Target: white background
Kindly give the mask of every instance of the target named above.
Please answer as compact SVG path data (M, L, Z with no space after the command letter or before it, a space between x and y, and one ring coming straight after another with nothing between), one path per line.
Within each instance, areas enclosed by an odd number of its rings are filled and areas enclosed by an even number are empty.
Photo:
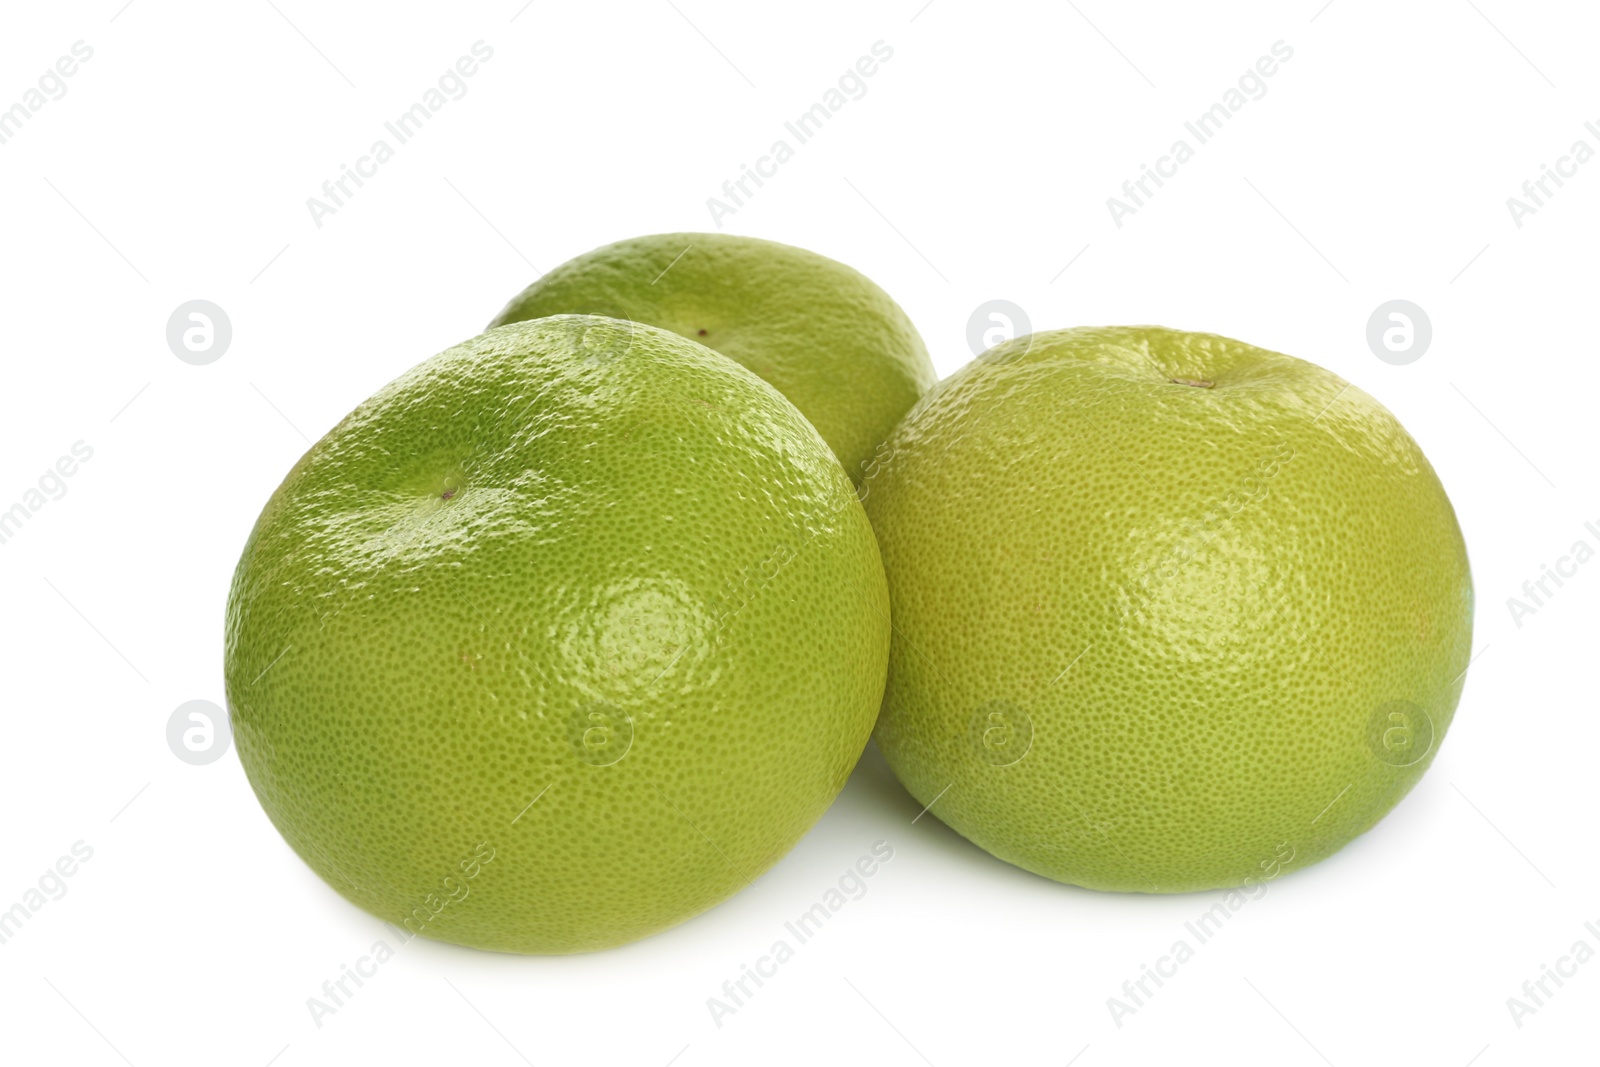
M78 840L94 854L0 951L0 1059L83 1064L617 1063L1128 1064L1195 1062L1482 1065L1594 1061L1600 962L1586 964L1518 1028L1505 1002L1600 923L1600 866L1594 846L1598 562L1585 565L1519 627L1506 602L1600 523L1595 477L1597 160L1516 227L1505 202L1600 119L1593 7L1480 0L1185 4L643 0L633 3L310 4L304 0L7 5L0 37L0 107L10 106L79 39L95 54L0 151L4 376L0 511L18 501L80 439L94 454L0 551L5 673L0 910L18 902ZM536 271L628 235L714 228L705 203L881 39L894 56L724 227L808 247L861 268L907 307L945 375L968 360L967 318L989 299L1013 300L1037 327L1150 322L1218 332L1321 363L1384 401L1420 440L1455 500L1479 595L1474 664L1454 726L1428 776L1384 823L1331 860L1273 883L1119 1028L1106 1005L1219 897L1100 895L1028 876L967 845L903 793L874 751L817 829L749 891L670 932L612 952L528 959L413 941L318 1028L305 1003L386 931L324 886L284 845L257 805L235 757L191 767L167 749L166 721L185 700L221 701L221 630L227 580L254 515L308 441L409 365L478 331ZM480 38L495 54L428 126L318 229L305 205ZM895 858L720 1029L705 1005L879 839ZM1281 39L1294 58L1136 214L1114 225L1105 203ZM1432 318L1433 345L1409 366L1380 362L1364 340L1371 311L1394 297L1416 301ZM234 341L210 366L181 363L164 339L173 308L198 297L226 309Z

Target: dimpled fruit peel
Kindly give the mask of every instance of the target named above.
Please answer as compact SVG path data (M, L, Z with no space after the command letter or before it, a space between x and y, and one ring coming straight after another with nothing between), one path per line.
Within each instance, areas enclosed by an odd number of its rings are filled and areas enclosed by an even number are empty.
M922 339L902 309L878 286L851 267L803 249L762 239L715 233L675 233L634 238L598 248L554 268L512 299L492 326L560 313L591 313L652 324L705 344L755 372L796 405L829 444L852 479L859 480L874 451L937 378Z
M1217 336L1146 327L1070 329L1017 338L992 349L931 391L890 437L863 489L881 547L895 616L887 697L875 737L901 782L931 813L998 858L1056 880L1108 891L1175 892L1254 884L1327 857L1380 820L1423 775L1451 723L1469 660L1473 596L1466 551L1453 509L1433 469L1398 420L1371 397L1315 365Z
M297 854L349 901L410 932L476 948L560 954L615 946L672 926L731 896L785 854L835 799L868 739L882 695L890 634L885 582L873 535L853 486L819 435L779 392L736 363L667 331L606 318L565 315L495 329L421 363L358 407L295 464L257 519L234 575L226 616L225 684L240 759L266 814Z

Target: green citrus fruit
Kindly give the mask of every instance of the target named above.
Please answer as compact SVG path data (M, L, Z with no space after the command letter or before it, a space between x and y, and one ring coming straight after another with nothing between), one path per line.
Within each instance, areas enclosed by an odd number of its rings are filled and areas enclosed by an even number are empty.
M1469 659L1473 596L1465 548L1450 502L1418 445L1377 401L1318 366L1216 336L1152 328L1095 328L1044 333L1003 343L939 385L895 431L864 491L885 563L895 618L888 689L876 737L900 780L933 814L997 857L1050 878L1098 889L1173 892L1252 884L1324 858L1375 824L1421 777L1451 722Z
M873 453L905 413L938 379L921 338L903 310L879 286L848 266L806 250L766 240L714 233L678 233L641 237L601 247L558 266L512 299L491 326L561 313L591 313L652 324L698 341L737 361L776 387L812 422L852 478L858 481Z
M529 953L575 952L620 944L679 923L741 889L787 852L832 802L865 747L881 698L889 642L886 590L873 535L852 485L811 425L767 383L708 349L652 327L587 316L563 316L496 329L425 361L363 403L303 456L269 500L247 542L232 584L226 619L226 688L239 755L262 806L285 839L316 872L353 903L410 932L474 947Z

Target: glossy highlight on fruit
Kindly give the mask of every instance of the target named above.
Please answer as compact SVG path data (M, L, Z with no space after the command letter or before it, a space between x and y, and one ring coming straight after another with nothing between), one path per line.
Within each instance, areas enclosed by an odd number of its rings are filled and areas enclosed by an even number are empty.
M882 696L889 629L885 584L872 533L851 483L814 429L781 395L750 372L698 344L645 325L587 316L561 316L497 328L423 362L359 406L297 462L259 516L235 573L226 615L226 689L239 756L264 810L289 844L331 887L373 914L412 933L479 948L528 953L572 953L622 944L682 922L745 887L792 847L838 794L867 740Z
M800 248L761 239L717 233L671 233L620 241L578 256L542 276L509 303L492 326L560 313L590 313L652 324L700 342L747 367L774 386L812 422L854 480L859 480L875 449L937 377L920 335L901 308L871 280L844 264Z
M1371 397L1316 365L1213 335L1133 326L1063 330L1018 338L996 347L936 387L891 436L863 489L881 546L895 615L888 692L875 737L902 784L937 817L997 857L1052 879L1098 889L1172 893L1257 883L1328 856L1381 819L1424 774L1451 724L1470 657L1473 595L1466 550L1452 507L1432 467L1398 421Z

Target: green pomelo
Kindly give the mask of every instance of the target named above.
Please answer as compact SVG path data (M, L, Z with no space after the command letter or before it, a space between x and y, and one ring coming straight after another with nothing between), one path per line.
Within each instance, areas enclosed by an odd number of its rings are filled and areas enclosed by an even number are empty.
M941 820L997 857L1047 877L1096 889L1172 892L1247 885L1323 859L1375 824L1424 774L1450 724L1469 664L1473 597L1465 547L1449 500L1421 450L1391 414L1367 395L1316 365L1214 336L1153 328L1090 328L1037 334L1000 345L939 385L893 434L864 496L883 554L895 616L888 689L876 738L902 783Z
M851 483L812 426L767 383L716 353L664 331L605 318L563 316L496 329L423 362L361 405L306 453L269 500L248 540L234 578L226 618L226 688L240 759L265 811L290 845L328 883L359 907L417 934L470 946L523 953L569 953L621 944L674 925L731 896L786 853L835 799L867 741L882 696L889 632L885 583L871 530Z
M854 481L860 481L874 451L937 377L922 340L903 310L879 287L851 267L803 249L761 239L714 233L677 233L641 237L601 247L554 268L511 301L491 326L562 313L596 314L652 324L704 344L745 366L777 388L812 422Z

